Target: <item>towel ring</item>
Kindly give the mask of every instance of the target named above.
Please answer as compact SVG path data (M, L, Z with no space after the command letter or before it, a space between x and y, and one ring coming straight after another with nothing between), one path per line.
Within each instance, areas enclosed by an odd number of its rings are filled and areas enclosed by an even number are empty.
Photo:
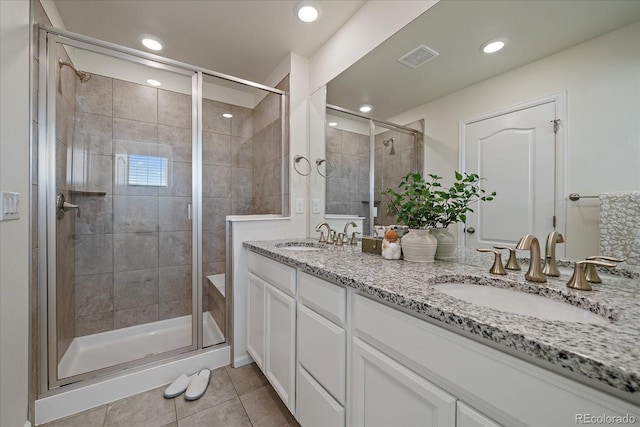
M326 178L331 176L334 170L333 166L332 165L328 160L324 159L317 158L316 161L316 168L318 172L322 177ZM320 167L322 163L326 163L328 165L329 169L327 169L331 172L325 172L325 174L321 173Z
M311 167L310 162L306 157L298 155L294 155L294 168L296 172L300 175L304 176L308 176L311 172ZM300 160L304 160L307 162L308 166L308 171L307 173L303 173L299 170L297 166L300 161Z

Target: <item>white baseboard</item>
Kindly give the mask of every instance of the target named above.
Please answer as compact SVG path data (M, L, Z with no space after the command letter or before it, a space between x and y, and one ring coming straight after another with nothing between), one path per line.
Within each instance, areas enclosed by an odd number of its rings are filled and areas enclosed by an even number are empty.
M238 356L234 358L233 365L234 368L238 368L245 365L249 364L253 362L253 360L250 355L246 352L245 353Z
M35 405L35 422L36 426L124 398L170 383L181 374L195 372L204 368L215 369L226 366L230 363L230 347L226 346L221 348L217 348L163 364L109 379L36 400Z

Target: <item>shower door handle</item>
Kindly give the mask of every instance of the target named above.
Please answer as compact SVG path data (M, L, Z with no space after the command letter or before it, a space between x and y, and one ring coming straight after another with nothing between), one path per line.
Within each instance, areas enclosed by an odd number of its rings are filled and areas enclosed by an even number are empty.
M78 219L81 215L81 210L79 206L70 203L65 201L64 193L59 193L56 198L57 217L58 221L63 219L66 212L72 209L76 209Z

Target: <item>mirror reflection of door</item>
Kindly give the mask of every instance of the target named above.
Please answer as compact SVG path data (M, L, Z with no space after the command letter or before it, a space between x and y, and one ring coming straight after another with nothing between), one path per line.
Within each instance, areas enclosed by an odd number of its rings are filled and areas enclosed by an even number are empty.
M466 173L478 173L482 179L482 187L489 192L496 191L497 195L493 201L480 203L472 207L474 212L468 214L464 238L465 246L469 248L488 247L497 244L515 245L524 234L532 234L541 239L555 229L555 177L556 173L554 121L556 117L556 102L550 102L465 124L465 160L464 165Z

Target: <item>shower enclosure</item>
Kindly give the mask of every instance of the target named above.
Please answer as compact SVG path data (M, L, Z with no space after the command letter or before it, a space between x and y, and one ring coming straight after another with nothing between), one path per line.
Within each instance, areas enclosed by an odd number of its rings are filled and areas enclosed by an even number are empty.
M363 223L364 234L373 235L373 225L388 225L394 223L395 219L387 216L386 205L382 191L389 187L396 187L407 173L421 171L423 162L422 155L422 121L403 126L370 118L337 106L326 105L325 150L327 164L324 169L326 173L326 205L325 214L330 215L350 215L364 218Z
M37 242L38 283L37 292L37 389L41 393L82 380L186 354L217 345L229 345L231 294L226 274L225 216L233 214L283 214L286 194L284 177L286 80L283 91L52 28L40 29L39 50L38 142L33 143L39 167L34 178Z

